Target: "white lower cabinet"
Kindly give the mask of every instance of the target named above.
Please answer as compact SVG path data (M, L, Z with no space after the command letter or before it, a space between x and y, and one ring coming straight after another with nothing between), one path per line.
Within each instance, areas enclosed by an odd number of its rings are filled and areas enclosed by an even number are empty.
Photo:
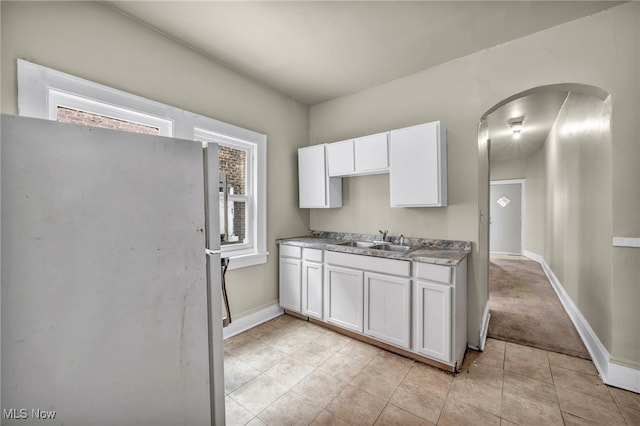
M411 299L411 280L407 278L390 276L376 273L364 272L364 334L406 349L410 349Z
M301 267L302 263L301 256L301 248L292 246L280 245L279 272L279 303L282 308L291 310L297 312L301 312Z
M363 329L363 271L338 266L326 265L325 294L325 311L324 320L330 323L337 325L346 329L362 333Z
M287 309L369 337L442 363L456 369L462 364L467 345L466 312L466 294L467 260L463 260L456 266L449 266L321 250L280 244L280 306Z
M301 263L300 259L280 258L280 306L284 308L299 312L301 311L301 291L300 283Z
M424 263L414 263L413 301L414 339L413 351L420 354L458 368L462 363L467 345L466 289L467 275L467 261L465 258L461 263L454 267Z
M302 296L302 314L318 319L322 319L323 305L323 264L322 262L323 254L322 250L310 249L303 249L302 274L301 286Z
M406 261L334 252L327 252L325 259L325 321L375 338L405 348L410 348L410 303L411 297L410 262Z
M416 303L416 352L441 361L449 363L451 352L451 286L418 280L415 285L416 293L415 299Z

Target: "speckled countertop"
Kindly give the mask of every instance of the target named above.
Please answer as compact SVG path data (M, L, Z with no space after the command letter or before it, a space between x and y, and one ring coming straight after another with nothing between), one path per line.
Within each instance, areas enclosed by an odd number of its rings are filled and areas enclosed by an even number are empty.
M363 255L396 259L450 266L456 266L471 253L471 243L467 241L440 240L421 238L405 238L404 244L412 248L405 252L400 252L359 247L352 247L338 244L349 241L378 242L381 235L375 235L314 231L308 235L289 238L277 239L276 243L319 249L330 251ZM388 236L386 241L393 244L397 244L398 236Z

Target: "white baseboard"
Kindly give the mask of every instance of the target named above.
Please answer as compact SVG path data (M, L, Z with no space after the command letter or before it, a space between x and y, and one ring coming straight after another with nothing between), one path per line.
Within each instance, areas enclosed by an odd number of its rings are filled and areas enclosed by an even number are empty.
M485 350L487 335L488 335L488 329L490 318L490 304L488 299L483 313L482 320L480 336L479 347L481 351Z
M606 383L612 386L632 391L640 394L640 370L609 362L608 367L608 379Z
M273 305L238 319L233 319L229 325L223 329L223 338L226 339L256 326L283 314L284 310L278 305Z
M558 296L565 310L569 316L591 356L592 360L598 371L603 382L609 385L636 392L640 392L640 370L612 363L610 360L610 354L606 348L602 343L570 297L560 282L542 256L525 250L524 255L529 258L540 263L553 288Z

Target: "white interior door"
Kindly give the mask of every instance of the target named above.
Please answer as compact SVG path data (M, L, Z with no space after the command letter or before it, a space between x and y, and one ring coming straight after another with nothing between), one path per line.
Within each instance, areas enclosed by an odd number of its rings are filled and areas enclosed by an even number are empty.
M492 182L490 190L490 252L495 253L522 254L522 192L523 187L522 182L515 182L511 181L508 183Z

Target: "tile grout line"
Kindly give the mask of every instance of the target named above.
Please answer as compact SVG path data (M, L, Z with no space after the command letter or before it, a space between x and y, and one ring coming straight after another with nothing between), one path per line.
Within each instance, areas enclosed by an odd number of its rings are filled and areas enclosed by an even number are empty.
M391 400L400 387L400 386L409 373L409 372L413 367L415 363L416 362L412 360L412 362L411 366L403 376L399 383L396 387L394 391L386 402L383 408L378 416L374 422L374 425L379 420L382 415L382 414L390 403ZM374 361L372 359L370 363Z
M500 415L498 416L500 420L500 424L503 421L501 420L510 421L510 420L504 418L503 416L503 412L504 390L504 386L505 372L506 356L507 346L505 343L505 351L503 363L503 367L501 370L502 379L501 382L501 388L500 409Z
M448 388L446 397L445 397L443 405L438 416L438 418L435 424L437 425L440 420L442 416L442 412L444 411L444 408L449 400L450 395L452 397L451 393L455 379L456 379L458 374L462 374L462 370L461 372L456 373ZM461 367L462 369L462 364Z
M551 363L551 359L549 359L549 351L547 351L546 354L547 361L549 365L550 375L551 373L551 379L553 387L554 393L558 407L558 409L560 412L560 416L563 423L564 424L565 422L563 413L564 414L565 413L562 409L559 398L558 393L558 389L556 385L556 379L553 373L553 369L551 368L552 364Z

